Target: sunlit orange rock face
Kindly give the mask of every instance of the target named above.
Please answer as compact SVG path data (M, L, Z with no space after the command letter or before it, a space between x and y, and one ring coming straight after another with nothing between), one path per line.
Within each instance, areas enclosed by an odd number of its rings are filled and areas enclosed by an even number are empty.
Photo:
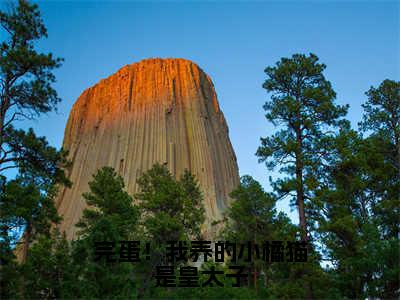
M190 61L182 59L148 59L137 63L123 67L116 73L83 92L72 108L65 131L63 147L69 151L69 157L72 161L72 166L67 172L74 186L62 190L57 200L58 211L64 217L60 228L65 231L69 239L76 237L76 229L74 225L79 220L86 205L81 193L88 191L88 183L96 171L103 166L111 166L124 178L126 189L131 195L138 191L137 178L155 163L166 163L171 173L178 177L186 168L195 174L203 191L206 216L203 232L205 237L215 236L215 229L211 222L220 219L230 200L228 195L239 183L238 169L235 155L229 139L227 124L219 106L212 81L197 65Z

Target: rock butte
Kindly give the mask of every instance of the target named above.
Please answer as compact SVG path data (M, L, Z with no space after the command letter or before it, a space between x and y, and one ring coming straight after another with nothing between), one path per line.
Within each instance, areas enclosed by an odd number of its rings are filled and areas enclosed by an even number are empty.
M227 124L219 106L212 81L197 65L190 61L182 59L147 59L122 68L117 72L82 93L71 110L65 131L63 147L68 150L72 164L67 173L73 184L72 188L65 188L61 190L56 202L57 210L63 218L60 228L70 240L76 236L75 224L79 220L86 205L81 193L88 191L88 182L92 180L92 175L102 166L111 166L124 178L126 189L131 195L138 191L137 178L155 163L166 163L172 174L178 176L186 169L195 174L203 191L206 220L202 230L205 237L213 237L216 229L212 222L220 219L230 200L228 195L239 183L238 169L235 154L229 139Z

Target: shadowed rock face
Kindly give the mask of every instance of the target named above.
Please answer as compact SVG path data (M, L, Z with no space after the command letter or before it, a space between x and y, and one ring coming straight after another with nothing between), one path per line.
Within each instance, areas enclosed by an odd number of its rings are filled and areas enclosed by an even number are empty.
M57 200L57 208L63 219L60 230L65 230L69 239L74 238L76 233L75 223L79 220L86 205L81 193L88 191L88 183L96 171L103 166L112 166L124 179L127 191L132 194L139 190L135 180L156 162L167 164L172 174L179 176L186 168L195 174L203 191L206 220L203 230L205 236L212 237L215 230L211 225L212 221L221 219L222 213L230 201L228 195L239 183L238 169L235 155L229 139L227 124L219 107L212 81L196 64L184 59L149 59L121 68L118 72L83 92L72 108L65 131L63 147L69 151L69 157L74 164L67 172L73 184L72 188L62 190Z

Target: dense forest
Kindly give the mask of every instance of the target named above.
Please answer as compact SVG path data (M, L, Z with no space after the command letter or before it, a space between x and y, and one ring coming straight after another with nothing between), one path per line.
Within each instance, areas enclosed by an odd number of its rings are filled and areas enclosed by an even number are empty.
M0 293L2 299L148 298L289 299L295 298L396 299L400 296L399 276L400 136L400 82L384 78L379 86L366 88L364 111L357 128L353 128L346 118L348 106L337 106L335 89L324 75L325 66L315 54L295 54L265 68L265 81L262 87L269 93L264 108L266 120L277 128L271 135L262 138L255 154L266 167L266 172L277 169L282 176L270 181L274 191L267 193L251 175L242 176L240 185L231 193L232 205L227 211L214 251L200 250L208 261L202 264L194 264L188 248L201 240L201 226L204 222L203 195L195 176L187 172L175 179L164 165L156 164L139 178L140 192L133 195L127 194L123 180L110 166L99 169L89 184L90 192L83 194L88 206L78 224L79 232L77 239L69 242L53 225L61 221L53 202L61 185L71 186L64 172L69 164L66 151L55 148L31 129L25 130L16 127L16 120L38 118L43 114L55 110L60 100L53 86L55 79L54 71L62 65L63 59L37 50L36 43L48 35L38 7L28 1L20 0L13 10L0 13L0 20L3 32L0 48L1 95L0 112L0 177ZM298 225L293 224L289 217L276 209L276 202L288 198L299 215ZM299 260L286 252L291 249L307 249L307 261ZM227 247L220 254L226 259L216 259L216 247ZM13 170L17 175L11 178L4 175L6 170ZM239 246L235 255L228 246ZM286 241L276 250L274 242ZM270 253L274 250L280 253L280 259ZM111 247L118 256L110 256Z

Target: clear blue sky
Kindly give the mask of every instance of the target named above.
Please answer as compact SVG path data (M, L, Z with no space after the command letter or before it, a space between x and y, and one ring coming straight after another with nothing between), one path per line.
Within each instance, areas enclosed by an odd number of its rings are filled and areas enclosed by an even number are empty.
M265 67L273 64L281 58L297 53L315 53L327 67L325 74L337 93L337 104L351 104L348 116L355 127L362 116L361 104L365 101L364 92L372 85L376 86L386 78L399 80L400 66L400 2L373 1L365 2L326 1L298 2L165 2L82 2L76 1L66 2L38 2L49 34L48 39L40 43L40 47L66 59L65 63L56 73L58 81L55 87L63 101L59 106L59 112L49 114L32 123L22 123L22 127L32 126L41 135L45 135L53 146L61 147L64 129L71 107L82 91L126 65L150 57L179 57L193 60L213 79L220 103L230 129L230 137L237 155L241 175L250 174L258 180L269 190L268 176L277 174L268 172L264 165L259 164L254 154L259 144L259 138L273 132L273 127L265 121L262 106L268 96L261 86L265 78L263 71ZM277 206L289 213L288 203L282 202Z

